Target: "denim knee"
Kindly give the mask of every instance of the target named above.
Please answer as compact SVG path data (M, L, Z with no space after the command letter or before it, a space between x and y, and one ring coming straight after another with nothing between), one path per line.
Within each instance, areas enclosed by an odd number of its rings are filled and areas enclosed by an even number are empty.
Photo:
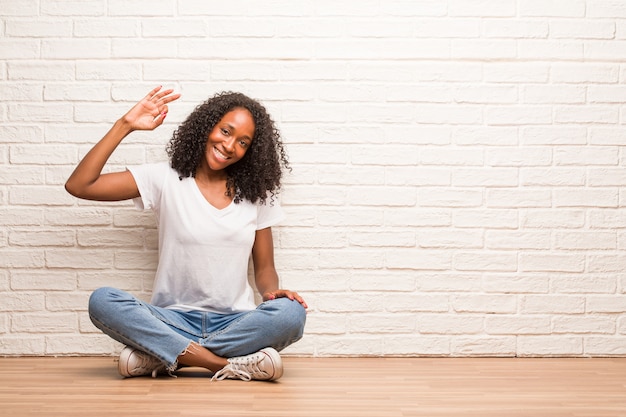
M95 290L91 295L89 299L88 308L89 315L92 317L102 317L107 316L110 312L109 308L111 301L115 296L114 294L119 294L121 291L114 288L108 287L103 287Z
M283 327L283 333L291 335L291 343L292 343L298 340L302 337L306 320L306 309L297 301L286 298L279 298L270 302L271 308L275 308L280 316L280 322Z

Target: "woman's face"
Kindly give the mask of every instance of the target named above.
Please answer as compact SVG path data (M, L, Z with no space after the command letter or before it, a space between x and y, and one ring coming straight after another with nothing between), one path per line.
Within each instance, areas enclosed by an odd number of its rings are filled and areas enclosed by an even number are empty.
M205 153L207 163L210 169L216 171L220 171L242 159L252 142L255 130L255 126L252 114L246 108L235 108L224 115L220 121L216 124L208 136Z

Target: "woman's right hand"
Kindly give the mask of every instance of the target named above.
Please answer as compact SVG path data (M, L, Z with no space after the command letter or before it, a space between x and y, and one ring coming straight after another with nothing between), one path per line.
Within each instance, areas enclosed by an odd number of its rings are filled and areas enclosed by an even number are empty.
M162 86L158 86L151 91L122 117L122 121L126 124L131 131L138 130L152 130L161 125L166 117L168 110L167 104L178 99L181 94L172 94L174 89L169 89L161 91Z

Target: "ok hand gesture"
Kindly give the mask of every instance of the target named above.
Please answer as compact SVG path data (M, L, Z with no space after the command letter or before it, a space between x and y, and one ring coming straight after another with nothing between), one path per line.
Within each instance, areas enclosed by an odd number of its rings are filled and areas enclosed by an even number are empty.
M124 115L122 119L126 123L130 130L152 130L161 125L166 117L168 110L167 104L179 98L181 94L172 94L173 90L171 89L160 91L162 87L158 86L152 90L140 101Z

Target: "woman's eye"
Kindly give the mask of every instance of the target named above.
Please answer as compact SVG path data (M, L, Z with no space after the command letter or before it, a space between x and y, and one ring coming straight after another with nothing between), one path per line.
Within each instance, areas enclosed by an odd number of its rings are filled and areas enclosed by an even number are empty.
M240 146L244 148L247 148L248 147L248 143L245 141L240 141Z
M223 129L223 127L221 130L222 134L227 135L229 134L229 131L227 129Z

